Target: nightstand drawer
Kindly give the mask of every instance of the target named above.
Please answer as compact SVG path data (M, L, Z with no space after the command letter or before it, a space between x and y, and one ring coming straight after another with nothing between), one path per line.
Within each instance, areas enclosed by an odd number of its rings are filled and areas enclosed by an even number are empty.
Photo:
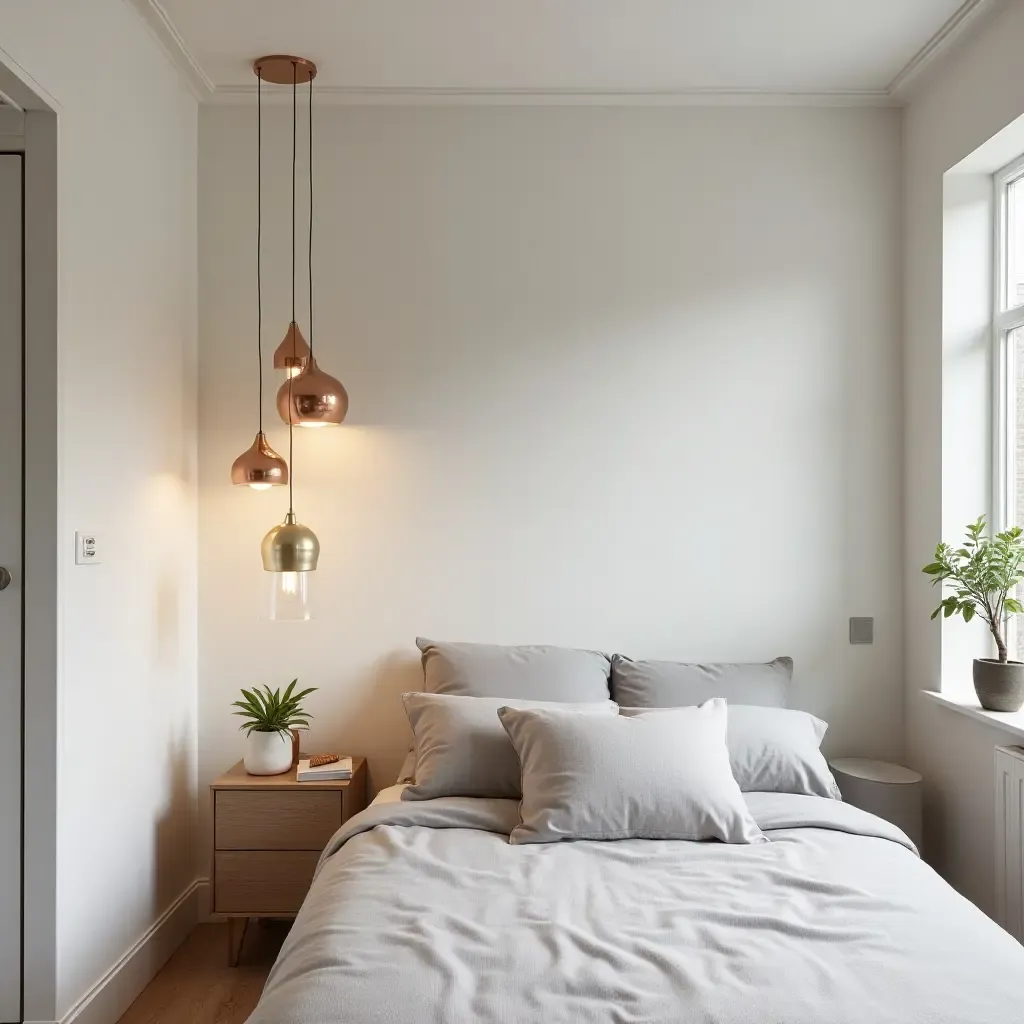
M320 852L342 824L342 794L336 791L298 792L218 791L215 798L215 849L220 850L299 850Z
M294 914L298 911L309 889L320 854L312 851L218 851L215 855L215 913L244 913L250 915Z

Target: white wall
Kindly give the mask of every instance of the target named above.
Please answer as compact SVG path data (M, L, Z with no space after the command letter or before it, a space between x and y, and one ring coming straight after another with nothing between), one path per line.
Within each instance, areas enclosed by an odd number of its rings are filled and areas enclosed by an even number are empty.
M60 398L59 569L60 600L57 911L58 1015L69 1009L150 927L195 878L196 584L195 404L197 107L137 13L124 0L13 0L0 6L0 60L36 84L59 112L59 394ZM103 565L87 568L73 566L74 529L96 530L103 542ZM30 1005L29 1016L54 1012Z
M992 748L1010 737L930 703L917 692L922 689L970 690L969 662L983 638L965 636L962 622L939 625L928 621L936 596L920 572L941 535L946 540L959 536L966 521L991 507L989 430L990 389L982 307L990 257L983 246L968 279L954 257L943 262L943 175L1024 112L1024 73L1019 60L1019 40L1024 37L1024 2L1012 0L986 19L948 57L917 84L904 118L905 272L904 432L905 444L905 566L906 702L908 757L926 775L928 851L952 883L984 909L992 911ZM946 179L946 238L957 244L977 228L977 211L983 204L968 173L962 181L957 173ZM948 285L944 308L943 275Z
M350 390L351 414L339 431L300 432L296 439L297 511L323 542L315 581L316 621L299 625L260 622L266 580L259 561L260 536L286 512L286 496L231 488L228 467L254 435L255 224L254 109L203 108L200 119L200 778L204 782L240 756L243 744L228 708L240 685L301 680L322 690L308 701L316 717L311 744L369 754L375 786L392 782L408 739L398 694L421 683L412 639L418 634L454 639L591 646L645 657L766 659L785 652L796 657L797 702L833 721L832 751L895 756L902 754L899 343L899 112L879 109L322 109L318 116L317 353ZM266 111L265 346L270 353L288 323L288 110ZM876 615L876 645L849 647L847 616ZM271 407L276 379L265 387L271 441L283 451L287 436Z

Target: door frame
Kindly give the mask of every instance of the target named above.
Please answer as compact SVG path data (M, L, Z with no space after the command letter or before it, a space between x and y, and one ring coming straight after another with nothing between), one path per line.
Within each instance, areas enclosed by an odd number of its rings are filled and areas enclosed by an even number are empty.
M22 1019L27 1022L52 1022L57 1020L57 791L59 655L58 554L59 545L58 264L58 103L0 48L0 93L24 112L23 141L24 165L23 367L23 489L22 762Z
M25 703L24 631L25 611L24 568L25 528L24 486L26 465L24 444L25 384L24 364L25 354L25 161L23 139L0 133L0 157L15 157L19 165L18 204L20 208L19 273L20 322L16 347L18 354L19 443L17 449L20 501L19 552L15 561L10 562L16 577L19 636L18 649L18 699L19 711L18 806L19 810L18 839L18 974L19 982L18 1005L18 1021L24 1021L24 922L25 916L24 895L24 859L25 763L24 713ZM0 121L0 129L9 128L9 117L2 117Z

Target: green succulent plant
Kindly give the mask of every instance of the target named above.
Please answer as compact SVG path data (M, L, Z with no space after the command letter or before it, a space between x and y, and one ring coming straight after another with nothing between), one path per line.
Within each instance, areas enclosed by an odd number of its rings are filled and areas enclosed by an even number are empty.
M272 691L265 684L262 688L254 687L251 691L243 688L241 692L245 700L234 701L232 706L240 708L232 713L247 719L238 727L250 734L254 732L285 732L300 726L308 727L310 715L301 705L302 700L317 689L310 688L294 693L298 679L294 679L282 694L280 689Z
M942 601L932 614L932 620L941 614L947 619L959 613L967 623L977 615L987 626L995 642L1000 662L1007 663L1008 655L1004 625L1010 615L1024 613L1024 605L1011 595L1024 579L1024 530L1016 526L991 536L986 536L985 516L968 525L964 545L957 549L942 542L936 548L934 561L924 567L922 571L932 577L933 585L949 584L953 592Z

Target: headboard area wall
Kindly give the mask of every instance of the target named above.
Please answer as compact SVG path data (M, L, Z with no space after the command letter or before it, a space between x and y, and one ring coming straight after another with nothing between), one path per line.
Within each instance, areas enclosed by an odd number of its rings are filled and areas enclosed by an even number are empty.
M315 620L300 624L262 621L266 580L259 560L259 539L286 511L286 497L230 486L230 462L253 438L255 409L255 112L248 105L203 107L200 143L200 782L206 782L243 753L229 705L241 685L314 685L312 746L368 755L374 788L392 783L409 740L398 694L421 684L414 637L581 646L638 657L759 661L794 656L796 704L831 722L827 751L894 757L902 753L899 112L880 108L351 107L327 104L317 112L316 345L321 364L345 383L352 403L339 429L296 433L296 501L323 546L313 586ZM269 104L264 127L264 347L269 355L289 323L290 110ZM287 435L272 406L279 380L268 369L264 404L271 442L284 451ZM849 646L847 619L875 616L874 645ZM305 325L304 264L300 264L300 322Z

